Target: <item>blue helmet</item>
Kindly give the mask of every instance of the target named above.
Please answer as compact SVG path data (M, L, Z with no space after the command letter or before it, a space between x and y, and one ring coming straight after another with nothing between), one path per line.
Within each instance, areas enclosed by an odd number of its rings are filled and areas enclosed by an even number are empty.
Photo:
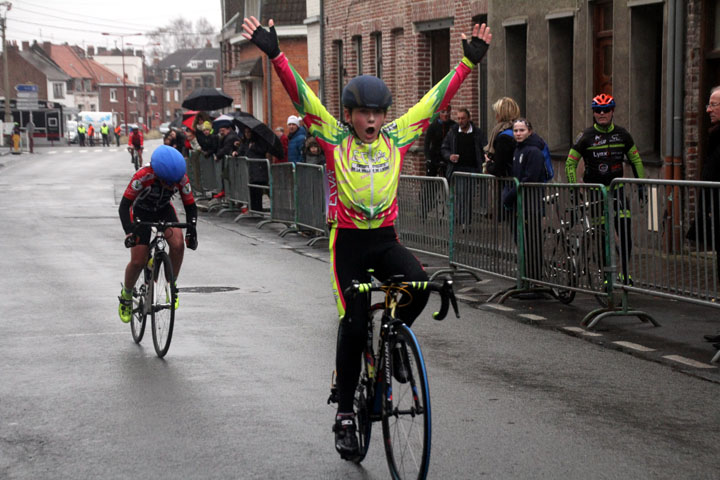
M351 79L342 91L342 103L344 107L351 108L376 108L385 109L389 108L392 103L392 95L386 84L380 78L369 75L361 75Z
M185 160L180 152L174 148L167 145L161 145L156 148L152 154L151 159L151 166L157 177L169 184L173 184L177 183L182 179L186 172L186 164Z

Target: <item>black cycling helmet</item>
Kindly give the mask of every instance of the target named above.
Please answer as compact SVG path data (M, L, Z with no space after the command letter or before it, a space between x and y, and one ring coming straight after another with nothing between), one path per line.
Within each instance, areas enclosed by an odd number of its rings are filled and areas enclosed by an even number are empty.
M352 78L342 91L342 103L345 108L378 108L387 110L392 103L392 95L386 84L380 78L369 75L362 75Z
M615 103L614 98L610 95L602 93L596 96L592 99L592 103L591 105L593 109L598 108L615 108Z

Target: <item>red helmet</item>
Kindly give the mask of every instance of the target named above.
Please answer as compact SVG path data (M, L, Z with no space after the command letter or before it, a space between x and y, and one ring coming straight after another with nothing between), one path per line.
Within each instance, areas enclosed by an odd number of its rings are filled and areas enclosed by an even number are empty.
M593 109L598 108L615 108L615 103L614 98L610 95L602 93L596 96L592 99L592 103L591 105Z

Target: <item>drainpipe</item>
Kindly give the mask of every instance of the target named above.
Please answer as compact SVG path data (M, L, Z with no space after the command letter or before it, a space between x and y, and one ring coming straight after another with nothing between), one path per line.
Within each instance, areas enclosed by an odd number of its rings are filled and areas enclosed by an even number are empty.
M664 178L670 180L682 180L683 160L682 122L683 114L683 95L684 79L683 74L684 24L683 3L679 0L669 0L668 5L668 23L667 70L670 74L667 80L666 100L666 154L664 162ZM682 242L682 213L678 188L668 187L666 192L668 196L672 195L672 203L667 207L673 209L669 213L673 223L670 238L665 239L666 249L669 253L675 250Z

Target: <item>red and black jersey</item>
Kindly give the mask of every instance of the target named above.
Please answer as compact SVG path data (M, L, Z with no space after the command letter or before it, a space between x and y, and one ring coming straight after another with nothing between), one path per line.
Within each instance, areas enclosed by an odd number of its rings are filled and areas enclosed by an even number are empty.
M169 205L171 200L175 193L180 192L180 196L184 205L190 205L195 203L189 179L186 175L170 189L162 186L155 174L151 166L145 166L137 171L132 178L123 195L126 198L132 202L134 208L138 208L152 212L157 211Z

